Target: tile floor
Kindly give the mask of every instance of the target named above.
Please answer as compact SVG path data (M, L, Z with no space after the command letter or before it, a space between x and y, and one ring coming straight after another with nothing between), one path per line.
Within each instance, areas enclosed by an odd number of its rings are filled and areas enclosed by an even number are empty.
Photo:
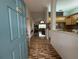
M29 46L29 59L62 59L53 47L46 38L41 38L33 36L30 41Z

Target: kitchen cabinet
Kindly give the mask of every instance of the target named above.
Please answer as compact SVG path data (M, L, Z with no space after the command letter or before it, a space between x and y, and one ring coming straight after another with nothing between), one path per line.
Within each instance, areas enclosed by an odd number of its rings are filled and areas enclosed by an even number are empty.
M66 25L75 25L77 23L77 19L78 19L77 15L74 15L66 17L65 22L66 20Z

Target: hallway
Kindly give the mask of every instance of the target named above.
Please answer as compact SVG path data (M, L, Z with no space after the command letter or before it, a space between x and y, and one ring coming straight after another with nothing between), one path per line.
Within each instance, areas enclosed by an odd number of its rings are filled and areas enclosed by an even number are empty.
M78 59L78 6L77 4L78 0L0 0L0 59Z
M62 59L56 51L49 42L46 38L41 38L34 36L33 36L30 41L29 48L29 59Z

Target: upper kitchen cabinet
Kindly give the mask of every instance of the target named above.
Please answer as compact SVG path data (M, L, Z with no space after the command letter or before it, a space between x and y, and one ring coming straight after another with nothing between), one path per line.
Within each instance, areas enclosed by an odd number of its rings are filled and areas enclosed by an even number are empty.
M77 23L78 19L78 14L73 14L75 15L67 16L65 20L66 20L66 25L75 25Z

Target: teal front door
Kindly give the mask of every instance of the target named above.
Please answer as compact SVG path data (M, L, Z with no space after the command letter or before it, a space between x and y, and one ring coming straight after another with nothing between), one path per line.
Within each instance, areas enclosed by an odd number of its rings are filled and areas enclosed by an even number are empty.
M21 0L0 0L0 59L28 59L27 56L28 58L27 44L26 33L27 35L26 30L26 19L25 15L26 17L25 10L25 5L23 1Z

